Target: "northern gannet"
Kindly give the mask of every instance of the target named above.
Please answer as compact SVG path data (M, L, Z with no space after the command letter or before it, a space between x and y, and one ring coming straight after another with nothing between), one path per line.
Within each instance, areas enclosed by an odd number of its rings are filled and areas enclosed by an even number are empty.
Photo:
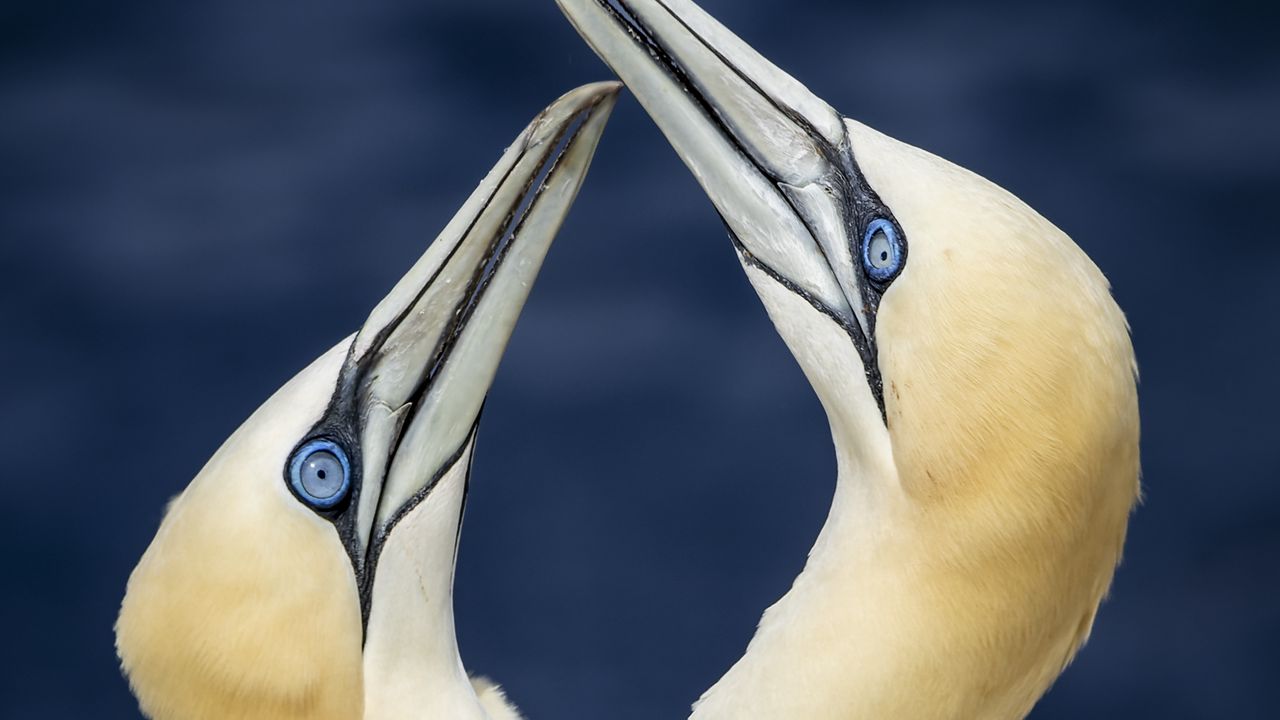
M840 471L828 518L795 584L763 617L743 657L694 705L693 718L1007 719L1024 717L1084 642L1120 556L1130 511L1139 493L1139 424L1135 365L1127 325L1101 272L1065 234L1004 189L965 170L842 116L688 0L556 0L579 32L636 95L706 191L727 226L746 274L819 397L830 421ZM778 478L793 493L794 478Z
M116 627L118 655L144 713L155 720L333 720L415 718L518 718L495 685L470 683L458 653L451 606L454 564L479 413L500 359L541 263L584 178L620 86L612 82L580 87L544 110L516 140L425 254L377 307L357 334L343 341L286 384L231 436L184 491L170 503L157 534L130 578Z

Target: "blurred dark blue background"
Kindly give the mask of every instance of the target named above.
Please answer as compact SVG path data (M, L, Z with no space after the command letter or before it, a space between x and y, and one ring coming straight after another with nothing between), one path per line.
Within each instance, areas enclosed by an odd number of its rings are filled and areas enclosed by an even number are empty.
M6 552L0 714L7 718L132 718L137 712L113 657L111 625L128 573L152 536L165 501L184 486L218 445L274 389L360 322L422 250L532 114L570 86L610 75L548 1L438 0L178 3L134 0L111 3L4 2L0 15L0 368L8 380L0 405ZM1090 645L1033 714L1037 720L1086 717L1171 718L1272 717L1280 629L1277 317L1280 313L1280 37L1275 3L1075 3L1057 6L706 0L705 7L847 114L975 170L1012 190L1076 238L1110 277L1132 323L1142 369L1146 503L1134 517L1127 557ZM785 591L824 519L835 470L821 408L750 291L711 206L633 99L625 97L515 336L488 405L456 584L460 640L468 667L501 680L531 718L675 718L740 655L762 609Z

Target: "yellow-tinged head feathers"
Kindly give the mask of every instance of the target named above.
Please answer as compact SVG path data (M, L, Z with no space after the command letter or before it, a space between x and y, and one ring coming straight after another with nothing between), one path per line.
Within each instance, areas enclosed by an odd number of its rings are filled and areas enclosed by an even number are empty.
M154 718L191 720L258 719L353 720L361 715L362 617L352 567L333 526L294 500L279 478L295 442L324 411L350 341L330 351L277 392L224 444L185 491L171 502L157 535L131 576L116 628L118 653L144 714Z
M934 156L850 122L852 144L867 178L899 221L910 244L909 262L881 298L875 325L878 369L884 384L884 415L866 381L862 358L846 331L810 301L748 262L749 278L828 412L841 472L832 509L804 571L784 598L767 611L746 655L700 701L693 716L701 720L748 715L802 717L1018 718L1024 716L1084 642L1120 557L1129 512L1138 495L1139 425L1133 353L1126 324L1100 271L1062 232L1000 187Z
M887 425L903 488L916 500L952 503L998 497L993 491L1044 495L1043 502L1079 513L1089 508L1047 479L1032 481L1048 470L1097 479L1113 470L1127 478L1119 490L1126 508L1136 495L1138 426L1135 363L1127 325L1102 273L1066 235L1006 190L946 161L851 122L849 131L864 173L899 219L911 243L910 260L881 301L877 323L878 361L884 378ZM1033 521L1027 514L1015 513L1007 520Z
M1024 715L1084 642L1122 551L1129 513L1139 494L1139 423L1135 360L1126 322L1098 268L1065 234L1008 192L974 174L851 122L850 133L864 173L898 218L911 242L911 259L880 305L877 334L890 445L897 483L905 499L899 531L920 546L915 577L936 641L948 653L945 667L963 669L1006 691L988 693L994 718Z

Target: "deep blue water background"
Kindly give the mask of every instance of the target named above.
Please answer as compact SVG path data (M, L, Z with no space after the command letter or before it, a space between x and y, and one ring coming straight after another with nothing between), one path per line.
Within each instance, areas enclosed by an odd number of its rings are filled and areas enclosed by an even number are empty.
M441 0L178 3L135 0L107 3L3 2L0 11L0 350L5 556L0 717L48 719L137 717L113 655L111 626L127 575L153 534L162 508L236 426L281 383L361 322L536 110L573 85L610 76L549 1ZM1070 233L1108 274L1132 322L1142 373L1146 502L1133 519L1127 557L1089 646L1033 714L1033 718L1272 718L1280 636L1280 465L1277 461L1280 314L1280 5L1262 2L990 4L705 0L708 9L845 113L997 180ZM784 592L823 521L835 468L822 411L743 277L713 209L634 100L625 96L511 344L486 413L457 578L458 629L467 666L500 679L531 718L674 718L740 654L762 609Z

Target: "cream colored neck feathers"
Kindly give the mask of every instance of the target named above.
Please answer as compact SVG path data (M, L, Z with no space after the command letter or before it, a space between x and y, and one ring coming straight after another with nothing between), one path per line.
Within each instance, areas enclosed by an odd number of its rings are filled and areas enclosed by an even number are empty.
M293 446L325 408L329 394L318 389L333 387L349 341L342 343L292 380L236 431L191 484L171 505L154 540L131 577L117 626L117 650L143 712L154 720L409 720L436 718L509 720L518 716L493 684L471 685L459 657L453 626L452 585L454 556L469 450L442 479L430 496L401 521L382 550L367 638L363 637L359 596L350 562L332 525L295 501L280 476Z
M131 576L117 625L117 649L142 711L154 720L350 720L361 717L362 688L361 613L353 570L333 525L296 503L282 480L282 470L296 442L322 413L330 395L316 388L334 385L348 343L341 344L285 385L229 438L183 493L172 501L155 538Z
M969 172L850 122L855 151L871 184L895 213L911 242L908 266L882 300L877 335L888 417L887 429L864 382L860 360L841 331L803 300L750 267L747 273L822 400L830 419L840 468L832 509L804 570L785 597L766 612L745 655L695 706L694 718L1010 719L1024 717L1085 640L1120 555L1129 511L1138 494L1138 419L1133 357L1126 325L1100 272L1066 236L1010 194Z

